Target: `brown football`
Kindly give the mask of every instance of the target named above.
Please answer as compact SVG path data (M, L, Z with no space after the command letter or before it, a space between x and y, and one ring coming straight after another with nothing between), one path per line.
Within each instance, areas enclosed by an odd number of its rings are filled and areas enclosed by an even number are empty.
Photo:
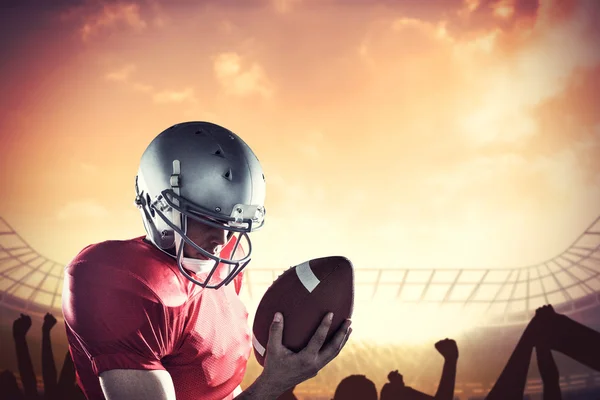
M347 258L339 256L331 256L308 261L290 268L277 278L266 291L259 304L255 316L253 326L253 345L256 358L260 365L264 365L270 328L275 312L281 312L284 318L283 345L293 351L298 352L305 348L326 314L330 312L334 312L334 318L325 343L329 341L346 319L351 318L353 310L354 292L354 277L352 264Z

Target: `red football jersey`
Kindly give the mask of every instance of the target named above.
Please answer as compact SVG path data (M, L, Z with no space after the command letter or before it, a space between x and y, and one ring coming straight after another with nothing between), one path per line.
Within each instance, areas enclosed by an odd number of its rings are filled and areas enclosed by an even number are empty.
M181 274L174 259L140 238L123 241L108 241L86 247L66 266L62 301L62 305L70 351L77 373L77 380L89 400L105 400L98 377L103 371L114 369L167 370L172 378L178 400L216 399L232 399L234 389L242 382L251 350L251 332L247 322L248 312L238 296L241 285L242 274L238 275L232 283L217 290L203 288L191 282ZM232 240L221 254L231 252ZM199 275L202 282L205 276Z

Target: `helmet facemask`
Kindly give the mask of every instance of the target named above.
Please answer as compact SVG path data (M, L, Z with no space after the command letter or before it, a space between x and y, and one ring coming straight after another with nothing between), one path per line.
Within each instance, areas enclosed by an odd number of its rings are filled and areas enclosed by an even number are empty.
M230 283L232 279L248 265L252 251L252 243L247 233L263 225L264 219L264 211L259 207L239 204L234 207L232 214L229 218L224 218L189 201L177 194L177 188L162 191L158 199L152 206L159 217L173 229L175 237L175 247L177 264L181 273L193 282L203 287L217 289ZM235 240L235 244L228 257L226 258L213 254L200 246L187 236L188 217L209 227L228 231L228 241L223 247L231 240ZM202 282L189 275L185 269L184 246L187 244L213 262L210 272ZM219 269L220 263L228 267L227 275L219 282L211 285L215 273ZM246 241L248 254L236 259L236 252L242 240ZM165 202L170 210L171 219L158 209L164 207ZM205 263L194 263L192 259L190 265L201 265ZM199 271L203 276L205 271ZM158 203L164 205L159 207ZM208 270L206 267L201 270Z

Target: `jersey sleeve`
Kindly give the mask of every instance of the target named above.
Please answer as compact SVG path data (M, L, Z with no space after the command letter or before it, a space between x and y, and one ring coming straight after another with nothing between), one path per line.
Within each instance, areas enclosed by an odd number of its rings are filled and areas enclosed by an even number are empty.
M63 295L63 313L66 325L78 342L90 360L94 374L99 375L104 371L114 369L165 370L160 360L168 351L169 336L164 307L154 292L132 273L125 270L104 265L100 268L92 263L83 261L74 261L66 268Z

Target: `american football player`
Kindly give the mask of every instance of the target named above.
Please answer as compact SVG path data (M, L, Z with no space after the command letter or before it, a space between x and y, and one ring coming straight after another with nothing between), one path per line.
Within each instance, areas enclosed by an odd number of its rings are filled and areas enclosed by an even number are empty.
M324 318L307 347L297 354L282 345L283 322L281 313L275 314L271 327L264 370L254 383L242 392L240 387L251 351L251 333L247 321L248 313L239 298L244 269L251 260L252 246L249 234L263 226L265 219L265 179L258 159L248 145L236 134L218 125L206 122L188 122L172 126L158 135L143 153L135 182L135 202L141 213L146 235L128 240L111 240L87 246L66 266L62 302L63 312L70 351L76 367L78 382L89 400L168 400L275 399L287 390L313 376L339 353L351 333L350 320L345 321L330 343L323 344L331 323L330 314Z

